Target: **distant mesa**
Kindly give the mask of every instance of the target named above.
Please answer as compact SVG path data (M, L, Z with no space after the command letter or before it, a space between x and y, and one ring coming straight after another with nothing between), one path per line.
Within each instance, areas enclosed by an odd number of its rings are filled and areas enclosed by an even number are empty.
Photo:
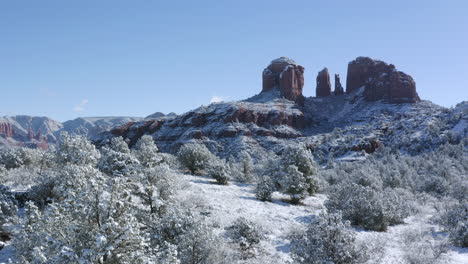
M293 60L286 57L281 57L274 60L264 70L262 75L263 81L263 87L262 92L266 92L275 89L279 89L281 96L289 100L294 101L300 105L304 104L304 98L302 94L302 90L304 85L304 67L300 66Z
M364 96L367 101L373 101L382 100L393 103L402 103L407 102L412 103L419 102L420 99L416 91L416 86L415 82L411 76L401 71L397 71L394 65L386 63L382 61L376 60L366 57L359 57L348 64L346 87L346 92L350 93L364 87Z
M317 97L321 97L330 96L331 94L331 87L330 76L327 68L324 68L323 70L319 72L316 80L317 84L316 91L316 95Z

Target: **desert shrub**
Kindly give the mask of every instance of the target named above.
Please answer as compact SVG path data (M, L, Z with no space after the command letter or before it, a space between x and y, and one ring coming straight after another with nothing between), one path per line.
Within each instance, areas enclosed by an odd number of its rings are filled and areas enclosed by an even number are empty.
M285 149L280 158L279 165L269 169L277 170L272 172L274 175L272 178L276 179L276 183L280 190L285 193L290 195L292 203L297 203L308 195L314 194L318 189L318 185L316 177L317 172L316 167L311 154L304 146L292 146Z
M138 141L135 145L133 152L134 156L137 158L141 165L149 168L154 167L160 164L164 161L163 157L160 155L159 150L154 142L153 138L148 135L143 135Z
M447 255L445 254L448 250L448 245L445 239L436 238L431 235L431 232L419 229L408 229L403 232L403 250L404 248L403 256L405 260L409 263L420 264L427 264L448 263Z
M250 155L246 152L242 152L240 156L240 167L238 180L241 182L252 182L254 179L254 174L253 176L254 171L254 167L252 159Z
M281 178L281 184L284 192L290 195L292 204L296 204L298 203L307 196L310 186L310 182L307 182L307 178L299 171L298 167L294 166L295 165L290 165L282 172L283 176Z
M351 224L361 227L368 230L385 231L388 226L400 223L410 214L410 208L405 199L401 194L390 188L382 190L376 190L372 188L352 183L346 183L333 187L329 199L325 202L325 206L332 212L341 211L344 219L351 221Z
M184 166L193 174L201 171L202 170L206 169L210 162L213 158L213 154L202 144L194 143L189 143L182 146L179 150L177 154L179 160L182 164Z
M13 194L10 189L6 186L2 185L0 185L0 213L1 211L0 218L0 227L7 222L8 219L16 214L17 208L17 202Z
M0 163L7 169L19 168L25 166L37 165L39 163L42 152L41 150L19 147L17 148L4 148L0 149Z
M212 178L216 180L217 183L223 185L227 185L229 180L229 169L224 161L225 160L213 160L209 165L208 169L207 170L207 175Z
M5 177L6 179L6 175L7 171L4 165L2 164L0 164L0 184L4 183L6 181Z
M189 264L216 263L209 260L216 254L219 247L219 241L207 225L188 211L181 208L174 207L170 207L167 213L156 218L151 228L151 246L165 252L171 249L175 254L178 262L174 263Z
M143 169L133 176L133 193L141 199L142 205L146 208L145 213L147 212L151 214L157 213L162 214L165 210L166 204L170 199L180 188L178 177L176 177L175 172L169 168L167 164L162 164L155 167Z
M342 222L341 214L322 214L312 220L304 233L292 235L291 250L292 257L296 263L311 264L319 264L326 263L343 264L364 263L367 259L366 248L359 246L356 242L356 237L355 233L350 227L349 221Z
M261 228L254 223L242 217L240 217L233 222L230 226L226 228L226 232L227 236L231 241L231 243L236 244L241 254L242 259L245 259L253 257L256 255L256 250L262 239L264 239Z
M141 232L142 227L135 217L138 207L132 200L128 189L126 180L119 178L110 179L106 181L98 171L94 170L93 177L88 177L81 171L75 171L73 177L67 177L82 184L68 185L63 194L62 199L56 200L41 210L31 202L26 204L26 214L20 222L21 228L13 240L17 253L18 261L24 263L144 263L146 258L145 239Z
M273 180L267 175L263 175L258 178L255 190L255 194L256 198L262 201L271 201L273 192L275 191L275 186Z
M99 159L100 155L93 144L87 139L83 136L74 135L70 135L65 132L61 133L60 143L56 152L56 158L58 165L70 164L81 165L95 165Z
M451 206L444 212L439 216L438 222L448 231L450 240L454 245L462 247L468 247L468 202L464 201Z
M109 174L107 175L120 176L127 175L133 173L136 168L139 164L139 162L132 154L127 144L122 137L115 137L111 139L110 144L101 148L101 157L98 162L97 167L103 172ZM145 160L146 163L151 161Z

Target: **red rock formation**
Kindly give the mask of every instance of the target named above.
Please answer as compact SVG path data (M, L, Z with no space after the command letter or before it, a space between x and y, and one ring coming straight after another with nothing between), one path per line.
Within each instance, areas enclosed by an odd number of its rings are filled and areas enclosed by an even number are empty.
M344 94L344 88L342 87L339 74L335 74L335 85L334 94L336 95L340 95Z
M13 136L13 132L12 125L9 123L0 123L0 135L3 135L5 137L11 137Z
M34 139L35 138L35 134L32 128L30 127L28 130L28 134L27 136L30 141Z
M381 145L382 147L382 143L376 139L366 139L368 140L364 140L358 144L352 147L351 150L356 151L356 152L364 150L365 152L370 154L371 153L375 152Z
M346 92L350 93L364 86L364 97L369 101L383 100L394 103L409 102L413 103L420 101L420 99L416 91L416 85L412 77L400 71L397 71L394 65L380 61L365 57L359 57L355 60L350 62L348 66L348 71L346 88Z
M317 97L321 97L330 96L331 94L331 85L329 73L327 68L324 68L323 70L319 72L316 80L317 84L316 89L316 95Z
M295 102L302 105L304 101L304 98L302 94L302 90L304 85L304 69L302 66L298 65L292 60L288 58L284 57L280 57L279 59L273 60L269 66L264 70L262 75L263 83L263 87L262 92L266 92L276 88L280 90L280 94L287 99Z

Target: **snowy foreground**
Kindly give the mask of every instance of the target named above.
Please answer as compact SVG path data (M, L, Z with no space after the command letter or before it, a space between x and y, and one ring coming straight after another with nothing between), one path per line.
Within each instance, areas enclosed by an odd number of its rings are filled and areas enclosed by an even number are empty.
M289 242L288 235L298 229L303 229L313 216L324 210L323 203L326 199L325 195L319 194L315 196L306 198L301 205L292 205L281 200L288 198L276 192L272 202L262 202L255 198L254 185L248 184L233 184L225 186L215 184L212 179L187 175L183 176L188 181L181 195L188 202L204 206L199 210L205 214L208 221L220 224L216 231L221 232L235 220L239 217L244 217L258 224L267 233L267 237L261 246L262 250L256 259L248 260L247 263L288 263L292 260L289 255ZM439 236L446 236L446 234L438 233L438 226L429 223L432 211L429 207L423 212L418 215L407 218L404 224L389 227L388 232L358 231L358 239L372 247L377 255L373 257L375 263L408 263L405 257L406 252L405 247L417 248L421 252L411 252L415 254L425 254L425 249L436 246L435 240L426 240L424 244L418 245L411 244L411 235L420 236L429 235L435 239ZM449 251L440 259L440 263L455 263L463 264L468 263L468 249L464 248L451 247Z
M188 175L182 175L182 188L178 195L185 203L204 216L208 223L213 225L215 232L221 233L239 217L244 217L258 224L265 233L265 238L260 245L257 257L245 261L245 263L291 263L292 261L289 255L289 235L294 232L305 228L312 218L324 209L323 203L326 199L326 195L320 194L307 198L299 205L293 205L282 200L287 200L287 196L278 193L274 194L272 202L262 202L255 198L254 185L248 184L232 183L226 186L217 184L210 178ZM378 232L358 230L358 240L368 245L375 254L372 258L373 263L408 263L408 254L414 254L419 259L426 254L429 248L434 249L437 245L437 238L446 236L446 234L438 232L439 227L430 223L431 209L427 208L423 212L405 219L405 224L393 226L386 232ZM439 263L452 263L463 264L468 263L468 249L464 248L450 247L449 251L439 258ZM0 263L7 263L14 253L14 249L8 242L0 252ZM420 236L432 238L421 241ZM414 252L408 252L407 247L413 248Z

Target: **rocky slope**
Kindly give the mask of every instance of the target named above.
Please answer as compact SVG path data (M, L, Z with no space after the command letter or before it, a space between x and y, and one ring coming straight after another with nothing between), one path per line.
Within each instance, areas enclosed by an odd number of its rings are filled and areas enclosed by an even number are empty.
M289 58L282 57L274 61L262 72L263 86L261 93L244 101L219 103L201 107L178 116L163 116L129 123L103 134L95 143L100 144L106 143L111 137L122 136L132 145L144 134L151 134L162 151L176 152L180 145L186 142L195 140L205 143L214 153L227 157L244 149L257 159L263 159L265 152L278 152L287 144L304 143L311 149L319 160L325 160L330 158L357 157L374 152L379 146L396 147L409 153L432 148L449 141L456 141L467 136L467 131L465 123L468 113L465 102L453 109L447 109L425 101L421 101L416 91L415 81L408 75L395 69L394 65L364 57L360 57L349 63L346 94L339 82L339 76L335 76L335 92L331 93L331 86L329 74L326 68L317 76L317 97L305 98L302 94L303 76L304 68Z

